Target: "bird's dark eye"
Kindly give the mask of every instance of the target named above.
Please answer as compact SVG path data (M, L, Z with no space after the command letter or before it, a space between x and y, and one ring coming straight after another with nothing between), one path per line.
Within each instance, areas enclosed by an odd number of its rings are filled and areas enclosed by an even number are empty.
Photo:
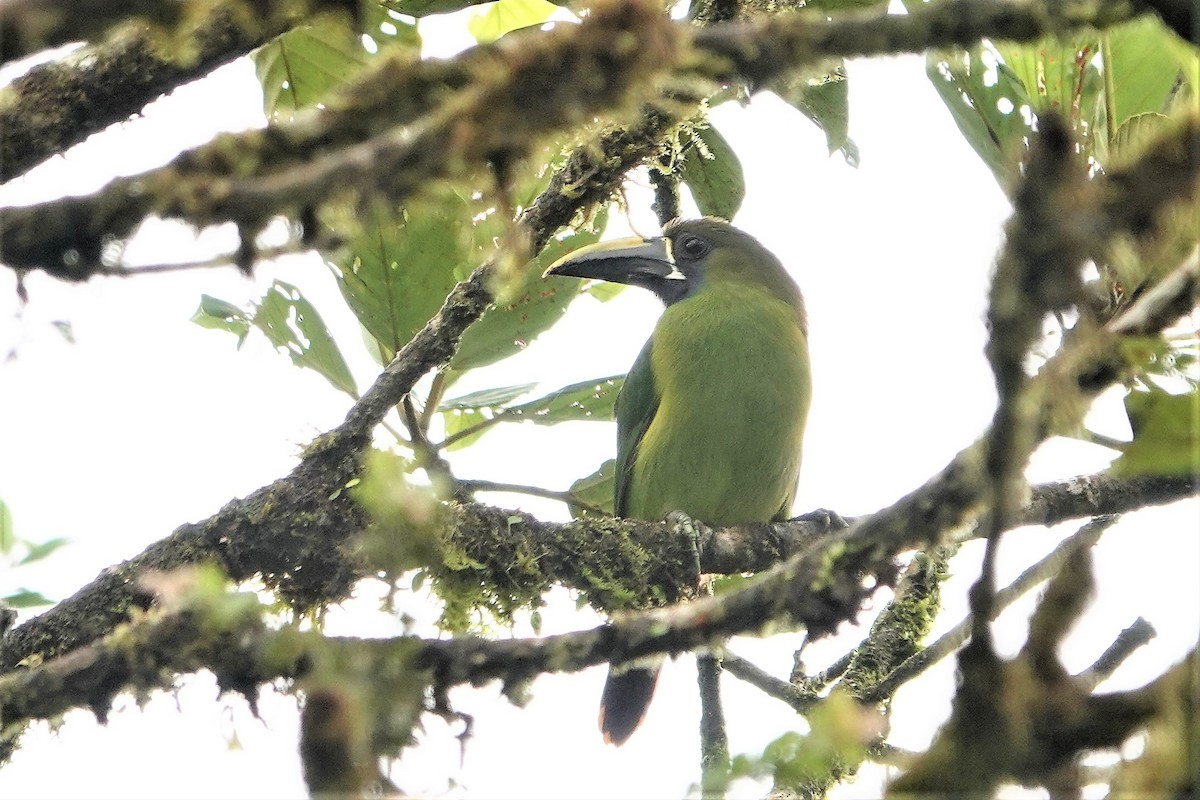
M707 241L695 236L685 236L679 243L679 249L682 254L690 259L697 259L705 255L709 252L710 246Z

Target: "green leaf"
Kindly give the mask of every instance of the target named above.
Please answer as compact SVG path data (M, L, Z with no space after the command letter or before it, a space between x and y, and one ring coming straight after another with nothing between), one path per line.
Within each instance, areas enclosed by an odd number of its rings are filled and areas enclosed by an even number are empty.
M828 63L820 70L799 70L790 72L769 84L768 88L789 104L796 108L825 133L830 154L840 151L851 166L857 167L859 163L858 148L848 136L849 117L848 86L844 60L839 59Z
M479 5L479 0L381 0L381 5L396 13L419 18L427 15L444 14L453 12Z
M551 425L566 421L611 420L614 401L624 381L623 374L580 382L563 387L547 395L520 405L508 406L508 402L532 388L533 384L485 390L445 402L437 409L442 413L447 437L459 436L463 431L479 428L473 434L457 439L450 445L450 449L459 449L474 442L496 423L528 421L543 425Z
M530 383L482 390L445 401L437 408L442 416L445 435L448 440L461 434L466 431L478 428L474 434L457 438L446 447L451 450L458 450L471 445L485 433L495 417L495 412L517 397L533 389L538 384Z
M336 388L356 398L357 388L337 345L316 309L293 285L276 280L261 300L253 316L253 325L264 333L274 346L287 353L295 365L311 369L322 375Z
M1168 118L1164 115L1153 113L1142 113L1127 118L1108 142L1108 153L1115 154L1135 153L1139 152L1159 134L1163 131L1163 127Z
M593 229L580 230L551 241L537 258L524 269L520 282L510 291L511 301L496 304L464 333L458 351L450 363L451 369L459 373L494 363L523 349L562 316L568 304L581 293L584 282L560 278L545 280L541 275L549 265L567 253L598 240L607 222L607 208L597 214Z
M420 57L421 39L415 20L407 19L403 13L388 8L386 3L382 3L377 0L364 0L360 5L360 15L362 19L363 32L367 34L380 51L397 48L406 50L415 58Z
M1035 114L1056 110L1067 116L1075 126L1092 119L1095 106L1104 85L1095 59L1101 47L1097 34L1085 34L1064 41L1052 36L1027 44L996 43L994 47L1012 77L1017 81Z
M403 19L402 15L374 2L365 2L362 11L363 32L357 31L345 16L331 14L317 17L312 23L286 32L252 53L257 75L263 90L264 111L271 118L287 118L299 110L319 103L332 91L350 82L377 53L405 49L415 57L419 56L421 42L415 23Z
M1165 114L1184 63L1180 62L1178 51L1171 47L1168 39L1173 35L1152 14L1109 28L1100 35L1100 45L1103 58L1105 86L1105 101L1110 137L1116 134L1128 119L1143 113Z
M951 114L964 137L989 168L1002 187L1007 189L1013 181L1025 143L1032 133L1032 105L1019 78L1007 67L981 48L977 47L969 51L930 52L927 58L927 74Z
M368 55L355 33L342 19L330 16L317 19L311 24L288 31L252 53L257 75L263 90L264 112L270 117L286 117L300 109L314 105L333 88L344 84L366 64Z
M1200 391L1194 390L1188 393L1173 395L1163 391L1131 392L1125 398L1126 411L1133 433L1133 441L1126 446L1123 453L1112 465L1113 473L1120 476L1133 476L1145 474L1168 475L1184 475L1200 473Z
M10 553L17 541L15 533L15 528L11 511L7 504L0 498L0 554L5 554Z
M690 140L684 143L685 158L681 175L702 214L732 220L745 198L745 185L742 167L737 155L724 137L714 128L710 126L697 131L693 130Z
M614 504L614 477L616 469L615 458L606 461L592 474L574 482L568 490L581 502L598 509L609 515L613 514ZM569 504L572 517L578 518L586 516L592 513L580 506Z
M536 382L517 385L493 388L476 391L454 398L444 400L438 407L438 412L457 409L477 409L486 408L495 410L512 401L517 397L530 391L537 386Z
M69 539L57 537L40 543L27 543L28 551L25 556L17 562L18 566L27 564L42 560L69 543Z
M771 775L777 789L798 790L802 787L825 784L834 777L834 771L839 765L859 763L866 756L866 744L879 724L878 712L864 708L846 692L838 689L806 715L810 730L808 735L790 731L767 744L760 756L738 755L731 760L731 777L756 777Z
M204 294L202 294L199 307L192 317L191 321L204 328L226 331L237 336L239 349L251 327L250 315L242 309L227 301Z
M393 576L411 570L442 564L442 556L439 552L439 534L445 523L444 510L432 487L416 485L409 480L413 466L411 462L393 453L376 450L367 452L361 481L351 488L352 496L367 513L370 523L357 540L362 554L370 566Z
M16 592L0 598L0 603L16 609L52 605L55 601L48 598L39 592L22 588Z
M468 30L479 44L495 41L511 31L544 24L559 7L545 0L498 0L485 10L472 16L467 25Z
M624 382L624 375L615 375L580 382L566 386L535 400L503 410L506 419L526 420L539 424L551 425L566 421L579 421L592 420L607 421L612 419L614 402Z
M476 254L473 244L472 205L449 188L441 188L412 201L404 210L395 213L383 205L374 205L358 232L350 240L347 254L332 263L340 290L361 324L388 354L396 353L436 312ZM358 227L356 220L346 227Z

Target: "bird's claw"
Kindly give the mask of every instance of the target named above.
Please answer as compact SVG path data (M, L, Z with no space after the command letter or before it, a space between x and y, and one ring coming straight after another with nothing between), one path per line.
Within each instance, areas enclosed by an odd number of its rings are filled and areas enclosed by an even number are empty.
M683 511L676 510L670 512L665 516L664 521L675 534L687 537L691 545L695 574L700 576L701 572L700 562L701 542L701 533L699 524L691 517Z
M823 508L819 508L794 517L788 520L794 522L809 522L822 526L827 533L848 528L849 524L842 516L835 511Z

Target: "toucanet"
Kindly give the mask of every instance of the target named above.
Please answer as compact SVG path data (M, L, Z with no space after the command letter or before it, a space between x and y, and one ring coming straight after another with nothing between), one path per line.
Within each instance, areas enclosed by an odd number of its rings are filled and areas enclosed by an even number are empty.
M667 306L630 370L616 403L618 445L615 478L615 514L624 517L658 521L675 510L706 523L722 526L787 519L793 502L800 468L802 439L810 400L810 374L805 307L799 289L777 258L752 237L721 220L706 218L668 223L661 237L628 239L596 244L575 251L551 266L545 275L597 279L642 287L655 293ZM611 667L601 700L600 727L607 743L623 744L641 722L653 693L660 665L638 661Z

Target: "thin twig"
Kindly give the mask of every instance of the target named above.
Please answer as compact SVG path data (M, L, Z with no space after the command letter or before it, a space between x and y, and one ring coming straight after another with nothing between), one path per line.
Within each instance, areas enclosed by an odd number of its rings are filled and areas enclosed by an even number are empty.
M697 675L701 709L700 740L701 793L704 800L719 800L725 796L730 766L730 757L726 725L720 694L720 676L722 671L722 659L720 655L710 652L697 653Z
M819 693L806 691L793 684L775 677L751 662L726 650L724 658L724 668L736 677L754 686L764 693L790 706L798 712L802 713L813 707L820 698Z
M1138 649L1153 639L1158 634L1150 622L1139 616L1135 621L1122 631L1113 642L1090 667L1077 674L1075 678L1086 691L1090 691L1112 674L1120 664Z
M1057 572L1070 555L1080 548L1093 546L1103 533L1118 520L1117 516L1096 518L1065 539L1046 556L1028 568L1008 586L995 593L991 617L988 622L1023 595ZM939 660L951 654L970 638L973 625L973 617L968 617L929 645L908 659L893 671L881 682L864 690L860 698L865 702L877 702L892 696L899 687L923 672Z
M581 509L589 513L603 516L607 513L596 507L581 501L571 492L545 489L541 487L484 480L459 480L459 485L464 492L503 492L521 494L555 500Z

